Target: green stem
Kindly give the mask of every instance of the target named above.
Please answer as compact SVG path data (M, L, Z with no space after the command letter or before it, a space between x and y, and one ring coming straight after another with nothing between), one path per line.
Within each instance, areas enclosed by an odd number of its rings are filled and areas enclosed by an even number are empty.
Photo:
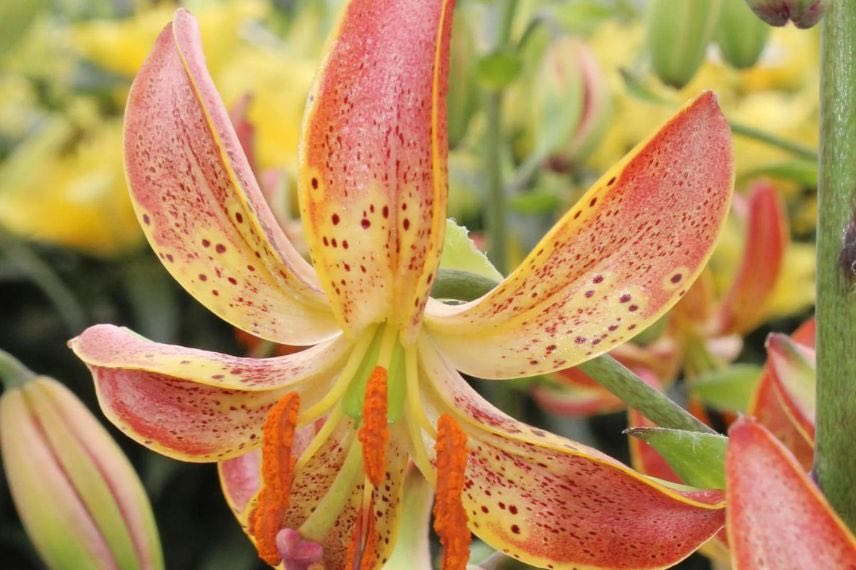
M487 124L486 133L486 158L485 163L488 188L487 223L487 231L489 247L488 252L495 267L503 274L507 271L507 229L506 225L507 209L507 198L502 177L501 144L502 138L501 115L502 101L503 97L501 92L490 92L486 94L485 111Z
M7 352L0 350L0 380L7 391L21 386L37 376L19 361Z
M817 419L814 470L828 501L851 529L856 529L856 456L852 447L852 434L856 427L856 301L853 263L856 259L856 177L856 91L856 3L851 0L829 0L822 26L820 145L817 239Z
M86 325L87 319L82 305L72 292L50 266L41 259L26 245L4 231L0 228L0 248L12 264L18 267L39 288L51 302L56 310L58 318L63 321L68 331L72 334L78 334Z
M503 91L499 89L485 93L486 138L485 143L486 150L485 163L489 200L487 214L487 234L489 239L491 259L499 271L504 274L507 270L507 198L502 175L502 145L503 139L502 117ZM499 52L505 51L509 46L514 16L518 0L498 0L496 4L497 22L494 51Z
M604 354L579 365L578 368L591 377L631 407L637 410L661 427L705 433L715 433L715 432L661 392L650 386L608 354Z
M765 131L733 121L729 121L733 134L759 141L786 151L798 157L812 161L818 160L818 153L813 149L784 139Z

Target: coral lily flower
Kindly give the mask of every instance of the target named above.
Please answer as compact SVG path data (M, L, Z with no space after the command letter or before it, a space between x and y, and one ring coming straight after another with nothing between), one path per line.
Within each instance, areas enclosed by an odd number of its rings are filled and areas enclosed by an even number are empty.
M191 461L225 461L261 448L260 467L246 471L261 482L258 490L227 477L227 490L263 560L288 567L377 568L384 564L394 545L401 512L404 474L411 460L435 488L434 525L444 547L444 568L464 569L471 530L495 548L534 565L551 568L661 568L682 559L723 526L721 493L665 486L595 450L520 423L489 406L457 372L495 380L564 369L615 346L659 317L679 299L707 261L729 204L732 182L730 131L711 93L699 96L599 181L504 282L480 299L453 307L428 298L443 241L447 193L445 100L453 0L353 0L346 6L307 104L300 157L300 204L312 265L295 253L266 206L205 66L195 21L181 9L160 37L132 87L126 114L125 147L128 179L140 222L165 267L195 297L232 325L273 342L312 347L295 354L267 359L241 358L152 342L121 328L100 324L70 342L93 373L101 406L111 421L142 444L171 457Z

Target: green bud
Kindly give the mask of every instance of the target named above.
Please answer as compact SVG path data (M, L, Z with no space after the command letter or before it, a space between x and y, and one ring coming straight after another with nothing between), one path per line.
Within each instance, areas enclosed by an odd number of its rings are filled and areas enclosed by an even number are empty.
M748 5L757 16L772 26L784 26L790 19L796 27L804 29L813 27L822 17L824 6L823 0L745 0Z
M570 141L580 122L583 110L585 88L580 59L580 53L585 47L580 41L568 36L559 38L551 43L542 57L533 88L532 99L530 107L530 131L533 138L532 152L542 159L557 152Z
M11 494L25 529L48 568L55 570L70 570L114 568L122 570L162 570L163 562L159 539L151 508L143 488L131 465L104 428L72 392L53 379L32 375L22 381L9 382L8 370L14 367L0 367L7 389L0 398L0 450ZM0 351L0 361L16 363L11 357Z
M766 24L753 15L744 0L723 0L717 32L717 44L724 60L732 66L739 69L752 67L758 60L764 48L770 29Z
M682 88L690 81L704 60L707 47L712 39L715 30L721 4L721 0L650 0L647 33L649 49L653 68L658 77L665 83L676 88Z
M477 107L478 101L478 94L475 67L477 59L475 38L470 27L464 18L454 18L450 51L449 86L447 101L448 131L449 145L454 148L463 138L466 134L469 123Z

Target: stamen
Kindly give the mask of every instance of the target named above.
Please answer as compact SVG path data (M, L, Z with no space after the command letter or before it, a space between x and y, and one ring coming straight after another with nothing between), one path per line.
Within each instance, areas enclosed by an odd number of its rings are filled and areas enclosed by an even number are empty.
M387 376L387 369L377 366L373 369L367 384L362 415L362 422L358 432L358 438L362 445L365 473L375 488L379 487L383 481L386 468L386 450L389 438L388 421Z
M249 517L249 532L255 539L259 555L267 564L275 565L279 563L281 558L276 542L276 537L281 528L288 503L294 468L294 459L291 454L300 401L299 394L292 392L282 397L270 410L266 417L263 430L262 463L262 486L255 506Z
M444 414L439 417L437 429L436 452L436 463L437 479L435 501L433 510L434 518L434 529L437 533L444 548L441 570L465 570L468 561L471 536L467 524L467 518L461 499L465 481L465 473L468 456L467 437L463 430L451 416Z
M360 566L360 570L374 570L375 566L378 537L376 529L376 518L372 508L370 508L367 514L368 521L365 536L365 544L362 551L362 557Z

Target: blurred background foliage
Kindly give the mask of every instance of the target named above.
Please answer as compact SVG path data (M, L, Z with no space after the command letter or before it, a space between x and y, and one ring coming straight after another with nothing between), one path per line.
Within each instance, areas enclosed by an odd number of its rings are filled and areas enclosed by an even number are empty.
M690 97L704 89L713 89L734 127L737 189L734 212L705 277L705 307L728 294L747 249L747 191L762 177L783 203L787 235L772 291L761 300L752 328L731 332L731 347L687 340L714 337L709 320L669 317L634 341L640 351L669 342L684 349L656 374L673 396L686 402L694 377L726 379L693 396L721 428L731 412L744 406L758 375L756 366L764 361L764 338L770 330L791 331L812 312L814 289L814 237L818 100L818 33L791 28L755 28L725 0L712 2L697 31L676 44L659 18L657 0L519 0L509 46L495 51L496 11L491 0L459 0L453 39L450 97L450 214L482 243L487 199L485 96L503 90L501 164L509 205L508 265L512 268L586 187ZM122 114L129 85L159 32L179 3L136 0L24 0L0 5L0 346L34 369L62 380L98 414L90 377L65 344L88 324L107 322L126 325L155 340L234 353L251 349L175 284L145 245L127 196L122 160ZM251 160L271 205L290 237L300 245L294 171L303 105L328 31L335 21L340 0L191 0L183 2L200 20L205 51L214 81L238 124L252 134ZM139 471L155 508L168 568L245 569L261 567L221 497L215 467L176 463L135 445L108 425ZM546 391L574 402L574 386L554 377L520 381L503 394L489 394L513 415L591 444L629 462L623 416L614 405L562 414L543 397ZM6 488L0 489L0 561L9 570L41 567L20 526ZM698 61L663 61L663 51L698 52ZM759 271L775 264L776 252L761 252ZM707 562L696 555L686 567L706 568Z

